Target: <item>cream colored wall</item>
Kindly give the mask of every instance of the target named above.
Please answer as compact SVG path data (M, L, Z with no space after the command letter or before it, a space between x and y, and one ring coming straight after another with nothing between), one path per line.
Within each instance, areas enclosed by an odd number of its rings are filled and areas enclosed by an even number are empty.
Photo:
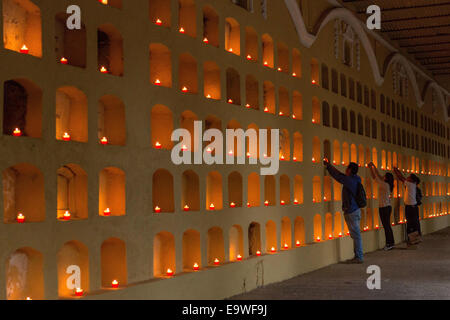
M346 67L335 59L333 51L333 22L325 27L312 47L307 49L300 44L287 8L281 1L268 1L268 21L260 15L259 1L255 1L254 13L249 13L228 1L196 0L196 38L178 33L178 1L171 0L172 26L168 29L154 25L148 20L149 4L147 0L124 1L122 10L104 6L93 0L79 0L87 33L87 69L58 65L54 50L55 16L74 1L35 1L43 18L43 58L20 55L5 49L0 50L1 67L0 82L25 77L42 88L42 138L16 138L4 135L0 137L1 145L0 171L23 162L34 164L44 175L46 218L44 222L20 225L14 224L0 224L0 261L6 261L8 256L18 248L31 247L43 254L43 272L46 299L58 299L58 253L65 243L75 240L82 242L87 248L89 257L89 298L153 298L223 298L261 285L283 280L351 256L350 238L337 239L282 252L281 219L286 216L291 221L293 241L299 238L293 227L297 217L303 217L306 243L314 242L314 215L320 214L322 233L325 229L325 213L341 212L341 202L335 201L312 203L312 180L316 176L322 179L325 173L322 164L311 164L313 136L319 137L322 145L325 139L376 148L380 157L382 149L447 163L444 159L381 142L379 129L377 140L311 123L313 98L363 113L380 122L390 121L402 128L415 129L341 96L311 84L310 62L314 58L347 75L377 91L378 109L380 92L396 99L388 80L380 89L376 84L366 55L361 45L361 72ZM171 162L170 151L153 149L151 143L150 111L153 106L162 103L172 111L174 127L179 129L181 113L190 109L202 121L212 114L221 120L223 129L233 118L245 129L253 122L260 128L276 128L288 130L292 147L294 132L299 131L303 137L303 162L281 162L280 170L275 179L275 206L265 207L264 177L260 177L260 207L228 208L228 175L234 171L241 173L243 184L243 203L247 202L247 183L249 174L260 169L254 166L176 166ZM183 233L192 228L200 233L201 265L206 266L212 257L208 257L209 250L220 253L221 262L230 259L230 231L235 224L242 228L243 261L176 277L154 281L154 253L155 236L161 232L170 232L174 237L176 273L183 271ZM55 100L57 89L63 86L75 86L86 95L88 108L88 143L56 141ZM57 169L69 163L80 165L87 173L89 215L87 220L65 222L57 221ZM115 95L123 101L126 115L126 144L122 146L100 146L98 141L99 100L106 95ZM97 65L97 27L110 23L121 32L124 46L124 73L122 77L100 74ZM117 167L126 173L125 208L118 205L125 216L100 217L99 198L100 171L108 167ZM116 261L127 274L123 281L133 286L116 291L102 290L101 247L104 240L114 237L126 243L126 262ZM292 62L292 48L300 49L302 62L302 78L294 78L287 74L263 67L261 37L265 32L271 35L275 49L280 41L287 45ZM303 121L263 113L263 81L275 83L276 99L278 103L278 87L285 87L291 95L295 89L303 95ZM153 43L162 43L170 49L172 65L172 88L165 88L149 84L149 45ZM159 168L167 169L174 178L174 213L153 214L152 175ZM200 183L200 211L184 213L182 209L182 173L190 168L198 174ZM199 94L183 94L179 89L179 55L189 53L196 59ZM204 61L214 61L221 68L221 101L207 100L202 96ZM219 48L203 44L202 8L209 3L219 14ZM207 177L213 170L221 174L223 210L205 211ZM301 175L303 182L303 204L280 206L280 176L284 174L290 177L291 201L294 193L294 175ZM253 222L259 223L261 232L261 250L270 249L269 244L275 243L278 254L248 259L248 226ZM225 51L225 20L228 16L240 23L240 56ZM230 67L238 71L240 76L241 107L226 103L226 70ZM245 78L251 74L258 80L260 111L245 109ZM258 34L259 63L248 62L245 58L245 26L252 26ZM365 251L372 251L384 245L380 231L364 232ZM424 231L430 232L450 225L448 217L423 220ZM329 6L321 1L308 1L312 21L316 21ZM222 230L223 243L208 245L208 230L217 226ZM6 266L0 262L0 299L6 298ZM275 230L266 238L266 223L271 219L276 224ZM448 182L448 177L426 176L427 180ZM103 258L114 262L115 256L108 252ZM396 226L396 239L401 239L401 226ZM368 206L376 209L378 201L371 199ZM368 180L369 172L363 168L360 175ZM114 277L110 271L103 271L106 278ZM434 197L432 201L446 201L445 197ZM342 252L336 249L337 242L341 243ZM113 197L124 192L117 189ZM277 50L273 57L276 65ZM0 209L4 199L0 196ZM380 57L387 55L383 50ZM4 93L1 89L0 102Z

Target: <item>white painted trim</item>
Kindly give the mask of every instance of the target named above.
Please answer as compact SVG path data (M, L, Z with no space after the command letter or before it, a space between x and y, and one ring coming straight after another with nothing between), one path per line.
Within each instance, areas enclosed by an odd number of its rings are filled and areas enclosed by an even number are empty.
M436 89L444 112L445 120L449 119L446 108L444 95L450 96L450 94L447 90L439 85L435 80L431 78L422 70L399 53L398 50L376 33L370 30L366 30L365 26L362 21L355 17L351 11L341 6L330 10L325 14L323 19L317 24L315 34L310 34L307 30L300 9L295 0L284 0L290 14L298 34L300 43L309 49L313 45L322 29L331 21L335 19L339 19L343 20L351 26L359 37L368 57L370 65L372 69L375 82L380 87L384 82L384 75L394 61L400 62L406 69L414 91L418 107L421 108L424 102L415 76L413 70L417 71L425 78L432 83L424 88L426 92L432 85ZM375 54L367 34L369 31L377 40L394 53L386 59L385 63L384 74L381 74Z

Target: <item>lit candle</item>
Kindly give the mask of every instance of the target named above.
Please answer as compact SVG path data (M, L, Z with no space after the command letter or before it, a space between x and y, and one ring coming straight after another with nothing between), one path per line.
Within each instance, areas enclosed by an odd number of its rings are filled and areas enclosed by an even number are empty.
M185 86L184 86L181 91L186 93L187 91L188 93L188 88Z
M350 233L348 230L346 234L347 236L351 234Z
M66 132L65 132L62 137L63 141L66 141L67 142L71 140L71 136Z
M185 205L183 209L185 212L188 212L190 209L188 205Z
M209 94L207 94L206 97L207 99L211 99L213 97Z
M162 147L161 143L159 143L158 140L155 144L155 149L161 149Z
M270 253L275 253L276 251L275 247L271 247L270 251L272 252Z
M330 233L328 238L329 240L333 239L333 237Z
M279 114L279 116L283 116L284 115L282 111L280 111Z
M103 145L107 145L108 143L108 139L105 137L103 137L100 141L101 144Z
M180 27L179 32L181 33L185 33L185 31L183 27Z
M80 288L76 288L75 290L75 294L78 298L79 297L83 296L84 292L84 290Z
M343 236L341 231L340 233L339 231L339 235L337 235L341 238Z
M252 58L250 54L248 55L247 56L247 60L252 60Z
M60 61L62 65L63 64L68 64L68 59L64 57L62 57Z
M203 40L204 43L209 43L209 40L205 37Z
M117 280L113 280L111 284L112 288L117 289L119 286L119 282Z
M69 211L65 211L65 212L63 216L63 220L66 220L67 221L71 219L71 213Z
M158 17L155 22L155 24L160 26L161 24L162 26L162 19L161 21Z
M100 69L101 74L102 73L106 73L104 74L108 73L108 69L107 71L106 67L102 66Z
M186 145L183 145L182 147L182 151L188 151L188 149Z
M251 107L250 104L246 104L246 108L250 108Z
M231 104L233 103L233 100L232 99L228 99L228 103Z
M26 300L32 300L32 298L31 297L27 297Z
M218 258L217 257L214 261L214 265L220 265L220 262Z
M315 158L313 156L312 160L313 164L315 162Z
M199 266L198 263L194 263L193 268L194 271L198 271L199 270Z
M109 4L108 3L108 0L99 0L99 2L105 5Z
M215 207L213 203L211 203L209 207L209 210L215 210Z
M230 205L231 208L235 208L236 206L237 205L233 202L231 202Z
M316 122L314 118L312 119L312 123L315 123Z
M287 243L284 244L284 249L289 249L289 247Z
M237 261L242 261L242 257L239 253L237 256Z
M25 44L21 47L20 52L20 53L27 54L29 53L29 49L28 48Z
M280 160L282 161L286 160L285 159L284 155L281 155Z
M299 247L301 246L301 243L298 239L296 242L296 246Z
M269 206L269 202L267 199L264 203L265 206Z
M161 212L161 208L158 206L156 206L154 210L156 214L157 213L160 213Z
M320 242L321 240L320 236L319 235L316 239L317 242Z
M169 268L168 268L166 273L168 277L169 276L173 276L174 274L173 270Z
M247 206L249 209L251 206L251 205L248 201Z
M264 112L268 113L269 111L268 107L265 107L264 110Z
M393 222L390 224L393 226L396 224Z
M316 85L314 84L316 84L316 80L312 80L312 84Z
M294 199L294 205L298 205L299 203L300 202L296 199Z
M261 256L261 251L258 250L256 253L257 256Z
M293 77L296 77L297 75L294 71L292 74Z
M110 208L106 208L103 212L104 216L110 216L111 215L111 211Z
M24 223L25 221L25 216L21 213L19 213L16 218L16 221L19 223Z
M281 205L285 205L285 201L283 200L281 200L280 203Z
M233 49L231 48L228 49L229 52L233 52Z
M295 163L297 160L297 159L294 155L293 160Z
M264 66L268 66L269 65L267 61L264 61Z
M292 116L293 119L296 119L296 115L294 113Z
M155 85L160 86L161 84L161 83L160 79L156 79L154 83Z
M16 137L20 137L22 134L21 130L19 128L15 128L13 132L13 136Z
M277 69L280 73L282 70L282 68L278 67L278 69Z

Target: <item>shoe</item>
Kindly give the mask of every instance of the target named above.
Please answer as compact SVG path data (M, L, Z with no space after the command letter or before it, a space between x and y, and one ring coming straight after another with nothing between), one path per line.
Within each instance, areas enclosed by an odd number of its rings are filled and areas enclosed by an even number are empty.
M417 244L413 243L407 242L407 246L406 249L409 250L417 250L418 248Z
M395 248L394 247L393 245L386 245L383 250L385 251L389 251Z
M343 263L348 264L362 264L363 262L364 261L358 258L354 258L349 260L348 260Z

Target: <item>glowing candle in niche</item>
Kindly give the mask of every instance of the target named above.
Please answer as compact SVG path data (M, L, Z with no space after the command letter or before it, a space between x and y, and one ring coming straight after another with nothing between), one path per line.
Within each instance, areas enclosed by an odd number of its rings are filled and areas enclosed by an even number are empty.
M174 274L173 270L169 268L168 268L166 273L168 277L169 276L173 276Z
M185 31L183 27L180 27L179 32L181 33L185 33Z
M193 268L194 271L198 271L199 270L199 266L198 263L194 263Z
M280 111L279 114L279 116L283 116L284 115L282 111Z
M296 119L296 115L293 114L292 117L294 119Z
M228 155L233 156L233 154L234 154L232 150L231 149L228 153Z
M296 77L297 75L294 71L292 74L293 77Z
M15 128L13 132L13 136L18 137L20 137L22 134L21 130L19 128Z
M289 249L289 247L287 243L284 244L284 247L285 251L287 249Z
M206 97L207 99L211 99L213 97L209 94L207 94Z
M157 18L155 22L155 24L160 26L161 24L162 26L162 20L158 18Z
M68 64L68 59L64 57L63 56L60 60L61 64Z
M209 40L205 37L203 40L204 43L209 43Z
M231 202L230 205L231 208L235 208L236 206L237 205L233 202Z
M190 209L188 205L185 205L183 209L185 212L188 212Z
M312 80L312 84L315 85L316 84L316 80Z
M84 290L80 288L76 288L75 290L75 294L78 298L79 297L83 296L84 292Z
M271 247L270 251L272 252L270 253L275 253L276 251L275 247Z
M105 5L109 4L108 3L108 0L99 0L99 2Z
M19 213L16 218L16 221L19 223L24 223L25 221L25 216L21 213Z
M182 151L188 151L188 149L186 145L183 145L182 147Z
M296 246L299 247L300 247L301 244L299 240L296 241Z
M28 48L25 44L21 47L20 52L20 53L27 54L29 53L29 49Z
M247 60L252 60L252 59L251 55L247 55Z
M316 122L314 118L312 119L312 123L315 123Z
M229 52L233 52L233 49L231 48L228 49Z
M102 66L100 69L100 72L105 74L109 72L108 71L106 67Z
M156 214L157 213L160 213L161 212L161 208L158 206L156 206L154 210Z
M117 288L119 287L119 282L117 280L113 280L111 284L112 288L116 289Z
M296 199L294 199L294 205L298 205L299 203L300 202Z
M247 206L249 209L251 206L251 205L248 201Z
M261 256L261 251L257 250L259 251L256 251L256 255L259 256Z
M108 139L105 137L103 137L100 141L101 144L103 145L107 145L108 143Z
M348 230L346 234L348 235L346 236L350 235L350 233Z
M282 68L278 67L278 69L277 69L280 73L282 70Z
M250 104L246 104L246 108L250 108L251 107Z
M239 253L237 256L237 261L242 261L242 257Z
M160 79L156 79L154 83L155 85L160 86L161 84L161 83Z
M265 206L269 206L269 202L267 199L264 203Z
M319 235L316 239L317 242L320 242L321 240L320 236Z
M264 112L268 113L269 111L268 107L265 107L264 110Z
M231 104L233 103L233 100L232 99L228 99L228 103Z
M182 87L181 91L186 93L187 91L188 93L188 89L185 85L184 87Z
M342 231L341 233L340 231L338 236L341 238L343 236Z
M209 210L215 210L215 206L212 202L209 207Z
M32 298L31 297L27 297L26 300L32 300Z
M328 238L329 240L333 239L333 237L330 233Z
M297 159L294 155L293 160L295 163L297 160Z
M264 66L269 66L268 62L266 61L264 61Z
M110 216L111 215L111 211L110 208L106 208L103 212L104 216Z
M161 143L159 143L158 140L155 144L155 149L161 149L162 147Z
M284 200L281 200L280 203L281 205L285 205L286 204Z
M217 257L214 261L214 265L220 265L220 261Z
M71 140L71 136L66 132L65 132L62 137L63 141L66 141L67 142Z
M63 220L66 220L67 221L71 219L71 213L69 211L65 211L65 212L63 216Z

